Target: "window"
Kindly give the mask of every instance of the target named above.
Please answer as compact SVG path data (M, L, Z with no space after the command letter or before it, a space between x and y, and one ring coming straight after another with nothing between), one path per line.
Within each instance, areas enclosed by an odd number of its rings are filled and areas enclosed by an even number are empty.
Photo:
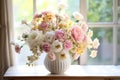
M98 56L94 59L90 58L88 54L82 55L80 58L80 64L120 64L120 50L120 39L119 41L120 35L120 0L74 0L64 0L68 5L69 6L67 10L67 11L71 16L73 11L77 11L81 12L84 16L90 27L94 32L94 36L92 37L98 37L100 40L101 45L100 46L98 50ZM20 24L22 19L27 19L27 21L31 21L32 17L35 12L38 12L47 8L54 10L55 10L57 5L59 1L64 1L62 0L24 0L24 3L23 0L13 0L14 12L14 23L15 39L17 39L18 34L20 34L28 27L24 27L26 26ZM32 53L30 51L27 45L22 50L20 55L16 54L17 58L17 63L21 65L24 65L26 62L27 61L26 56ZM43 56L40 56L39 64L43 64L43 60L45 56L46 55L41 55ZM29 6L28 4L29 1Z

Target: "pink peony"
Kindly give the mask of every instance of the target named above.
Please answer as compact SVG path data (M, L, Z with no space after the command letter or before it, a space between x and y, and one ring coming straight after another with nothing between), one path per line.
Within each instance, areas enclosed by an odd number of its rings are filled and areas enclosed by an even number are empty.
M56 30L55 33L55 38L59 40L60 41L64 41L66 38L65 32L62 30Z
M84 34L81 28L78 27L80 26L73 26L72 30L71 31L71 35L75 41L79 42L83 41L84 37Z
M68 50L70 50L72 47L72 42L68 40L67 39L64 43L64 48Z
M46 42L46 43L43 44L42 47L45 52L50 52L51 48L50 44Z

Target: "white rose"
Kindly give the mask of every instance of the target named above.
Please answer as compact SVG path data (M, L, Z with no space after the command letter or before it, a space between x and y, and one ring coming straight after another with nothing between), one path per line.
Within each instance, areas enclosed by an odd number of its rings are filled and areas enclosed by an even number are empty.
M89 30L87 34L90 38L91 37L93 36L93 31L91 30Z
M96 37L93 42L93 48L96 49L98 48L100 44L98 39Z
M97 51L96 50L92 50L90 56L90 57L95 58L97 55Z
M45 41L49 42L53 42L53 41L55 38L55 32L53 31L49 31L51 32L46 32L45 37Z
M55 40L52 44L53 51L56 53L58 53L63 49L63 45L61 41L60 43L58 40Z
M83 20L83 18L84 18L82 14L78 12L74 12L73 15L73 17L77 20Z
M32 30L28 36L29 36L27 40L26 40L30 48L31 47L38 45L42 43L44 38L42 31L34 30Z

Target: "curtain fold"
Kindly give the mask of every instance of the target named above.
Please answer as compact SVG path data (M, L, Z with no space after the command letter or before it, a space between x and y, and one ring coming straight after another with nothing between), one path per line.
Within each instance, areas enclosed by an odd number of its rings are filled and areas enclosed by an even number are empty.
M5 72L8 68L9 67L14 65L14 61L13 59L14 55L12 51L11 45L10 44L10 40L11 42L14 38L13 37L13 12L12 8L13 10L12 5L12 0L1 0L0 3L0 26L1 24L0 31L0 80L4 79L3 78L3 76Z

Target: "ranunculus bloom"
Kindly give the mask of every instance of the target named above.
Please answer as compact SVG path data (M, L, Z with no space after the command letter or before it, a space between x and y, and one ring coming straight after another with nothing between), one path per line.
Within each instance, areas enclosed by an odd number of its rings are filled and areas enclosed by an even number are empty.
M79 42L83 41L84 37L84 33L80 27L76 25L75 27L74 25L71 31L71 35L75 41Z
M46 52L50 52L51 48L50 44L46 42L46 44L45 42L42 46L42 49Z
M72 42L70 40L66 40L64 43L64 49L69 50L72 48Z
M64 31L62 30L56 30L55 33L55 38L59 40L60 41L64 41L66 39L66 35Z

